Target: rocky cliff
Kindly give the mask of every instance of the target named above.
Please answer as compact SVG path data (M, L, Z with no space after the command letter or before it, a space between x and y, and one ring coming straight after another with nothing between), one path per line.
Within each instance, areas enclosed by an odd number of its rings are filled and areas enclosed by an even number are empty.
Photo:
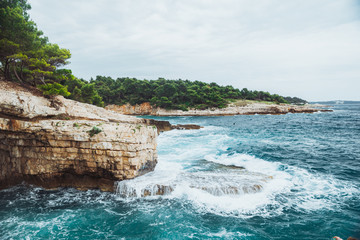
M251 102L239 105L235 104L230 104L225 108L211 108L203 110L195 109L189 109L188 111L176 110L169 110L156 107L152 107L149 103L145 103L138 105L133 106L129 104L124 105L120 106L116 105L109 105L105 108L122 114L129 115L142 115L165 116L215 116L238 115L268 114L275 114L273 115L292 113L312 113L320 111L332 111L330 110L322 109L323 106L315 105L304 105L302 106L286 104L273 104L257 102Z
M0 81L0 189L5 188L23 182L23 181L48 188L65 187L75 187L81 189L99 188L105 191L113 191L114 181L133 178L153 170L157 162L156 142L157 134L157 128L147 124L147 120L123 115L91 105L69 100L59 96L52 99L44 98L33 89L32 92L13 83Z

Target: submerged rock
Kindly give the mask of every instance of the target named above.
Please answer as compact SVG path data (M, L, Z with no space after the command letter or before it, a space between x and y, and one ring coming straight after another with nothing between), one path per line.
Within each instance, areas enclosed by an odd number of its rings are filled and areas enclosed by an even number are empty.
M120 182L117 187L117 194L124 198L135 197L159 196L166 195L167 195L174 191L174 186L158 184L151 185L151 184L146 186L146 187L139 189L134 188L126 185L127 184L123 185Z
M157 162L156 142L157 134L156 129L148 125L145 119L138 119L134 117L126 116L91 105L69 100L59 96L53 99L37 96L13 83L4 82L0 81L0 189L24 182L38 185L46 188L67 187L74 187L82 190L96 188L106 191L113 191L115 181L133 178L153 170Z
M266 183L272 180L273 177L262 174L248 172L244 170L237 169L232 171L207 172L183 173L171 180L166 180L159 178L154 175L129 181L118 182L116 192L120 196L124 198L145 197L150 196L169 195L178 188L183 189L194 189L200 192L206 192L215 196L239 196L247 194L254 194L262 191Z

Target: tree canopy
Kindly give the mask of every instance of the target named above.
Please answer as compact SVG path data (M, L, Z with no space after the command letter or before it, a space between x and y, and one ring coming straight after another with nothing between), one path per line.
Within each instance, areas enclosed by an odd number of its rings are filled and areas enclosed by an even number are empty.
M42 31L38 30L36 25L30 18L27 12L31 7L26 0L8 0L1 2L0 7L0 68L6 79L11 80L16 80L23 83L25 82L34 85L34 86L41 83L45 84L46 80L51 80L56 81L57 74L54 74L56 68L67 64L71 55L69 50L60 48L57 44L48 43L48 38L44 36Z

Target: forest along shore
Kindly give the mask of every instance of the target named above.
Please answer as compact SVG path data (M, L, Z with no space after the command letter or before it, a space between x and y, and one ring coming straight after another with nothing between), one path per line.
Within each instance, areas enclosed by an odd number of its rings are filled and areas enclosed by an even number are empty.
M110 105L106 106L106 110L111 110L122 114L129 115L141 115L164 116L217 116L240 115L268 114L277 115L291 113L304 113L325 112L329 112L333 111L328 106L317 104L294 105L290 104L278 104L265 102L247 101L238 101L233 103L228 104L228 106L224 108L209 108L201 110L199 109L189 109L188 111L178 110L170 110L158 107L154 107L148 102L140 104L134 105L127 104L119 106L120 105Z

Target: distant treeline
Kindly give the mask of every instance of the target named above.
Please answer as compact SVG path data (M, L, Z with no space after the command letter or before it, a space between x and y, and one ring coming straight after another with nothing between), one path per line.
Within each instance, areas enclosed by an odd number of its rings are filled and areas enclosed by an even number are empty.
M306 104L309 103L305 100L297 97L291 97L287 96L289 97L284 97L284 98L288 103L300 105Z
M179 109L186 110L190 107L201 109L212 107L222 108L226 106L230 99L241 99L267 101L279 103L288 103L282 96L262 91L251 91L245 88L240 90L231 86L220 86L216 83L207 83L199 81L180 80L168 80L161 78L154 80L141 80L134 78L118 78L115 80L109 77L96 76L96 79L91 79L89 84L93 84L96 90L102 98L105 104L116 104L120 105L128 103L132 105L149 102L153 105L170 109ZM72 91L71 86L68 91Z

